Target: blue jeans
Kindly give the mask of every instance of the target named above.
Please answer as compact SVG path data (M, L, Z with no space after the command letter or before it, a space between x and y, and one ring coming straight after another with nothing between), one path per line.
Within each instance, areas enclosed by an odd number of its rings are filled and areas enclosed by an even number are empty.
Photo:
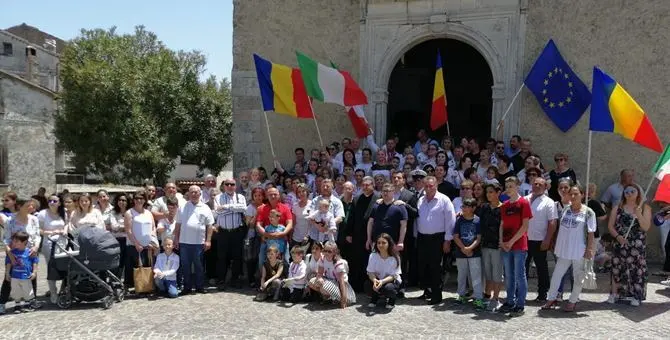
M204 248L202 244L190 244L180 243L180 270L181 268L184 282L184 292L190 292L194 285L196 290L200 290L204 289L204 271L203 260ZM193 276L195 276L195 282L193 282ZM192 271L193 267L194 274Z
M525 305L525 301L528 289L527 280L525 270L525 262L527 255L527 251L515 250L508 252L502 251L505 276L505 282L507 297L507 304L523 308Z
M155 284L159 292L163 293L167 293L168 297L172 298L176 298L178 295L176 281L172 280L162 279L155 278Z

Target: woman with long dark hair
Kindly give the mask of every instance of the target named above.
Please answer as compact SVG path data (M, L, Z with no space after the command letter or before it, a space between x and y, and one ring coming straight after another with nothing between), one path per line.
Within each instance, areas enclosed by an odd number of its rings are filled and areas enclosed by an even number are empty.
M371 296L371 299L368 307L372 308L376 306L380 297L384 299L386 309L393 309L395 305L395 300L402 281L401 276L400 256L395 250L395 244L391 236L386 233L382 233L377 239L374 245L374 251L370 255L366 271L369 279L367 282L367 290Z
M130 199L128 195L124 193L120 193L115 196L113 203L113 208L110 227L109 231L115 236L120 246L120 256L119 267L116 275L121 279L124 275L124 268L126 267L127 249L127 235L125 229L125 215L129 207ZM127 276L124 281L129 285L131 284Z
M48 209L41 210L37 216L40 227L40 233L42 236L42 243L41 252L44 256L47 266L50 261L53 250L53 245L52 241L56 242L63 247L67 246L67 230L65 220L65 214L63 205L60 198L55 194L48 197L47 203ZM53 305L57 303L57 294L56 279L48 279L49 292L50 296L50 300Z
M266 202L266 198L265 189L258 187L256 187L251 190L251 199L245 212L245 221L248 228L248 231L244 241L244 259L246 264L248 283L251 288L255 288L257 284L255 277L257 270L259 247L259 241L256 235L255 229L257 213L257 209Z
M126 212L124 216L124 223L127 236L127 250L126 269L125 273L127 281L133 283L133 270L141 257L141 263L142 267L150 266L150 258L158 249L158 244L154 219L151 213L145 206L148 196L144 190L139 190L133 197L133 207Z

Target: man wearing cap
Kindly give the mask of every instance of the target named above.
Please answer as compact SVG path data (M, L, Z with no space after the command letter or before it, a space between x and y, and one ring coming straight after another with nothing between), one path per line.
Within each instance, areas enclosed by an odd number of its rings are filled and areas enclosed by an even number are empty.
M411 171L410 176L411 174L414 186L410 189L415 193L417 200L423 196L425 194L424 189L424 179L427 175L425 171L418 169Z

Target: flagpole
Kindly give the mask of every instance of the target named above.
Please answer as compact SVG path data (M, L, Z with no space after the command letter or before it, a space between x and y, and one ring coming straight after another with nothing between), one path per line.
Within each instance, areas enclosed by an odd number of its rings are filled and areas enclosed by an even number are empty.
M319 127L317 122L316 115L313 108L312 102L309 98L308 101L310 105L310 108L312 112L313 116L313 120L316 128L320 143L322 149L325 149L324 145L320 131Z
M273 158L273 162L276 157L275 152L276 151L274 151L272 139L270 131L269 124L267 116L267 113L264 109L263 112L266 124L267 132L268 134L271 151Z
M505 111L497 126L496 130L499 130L506 117L514 104L525 85L522 83L520 87L517 91L509 105Z
M451 139L452 137L450 131L450 126L448 120L446 124L447 130L447 134Z
M588 138L587 157L586 181L585 186L586 195L585 196L585 202L588 207L589 194L589 190L590 170L590 161L591 157L592 141L592 137L593 131L589 130Z
M640 203L638 206L638 210L642 208L647 198L648 191L649 191L653 183L655 178L656 178L654 174L648 184L641 198ZM627 231L624 239L628 239L629 234L635 221L635 218L633 218Z

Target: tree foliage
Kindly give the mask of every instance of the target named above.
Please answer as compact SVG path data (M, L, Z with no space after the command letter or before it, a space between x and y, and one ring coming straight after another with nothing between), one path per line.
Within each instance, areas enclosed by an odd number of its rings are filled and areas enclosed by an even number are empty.
M61 145L74 153L74 161L77 168L99 173L108 182L137 182L147 178L163 184L179 156L217 174L228 162L232 150L231 131L232 119L230 87L226 79L219 83L213 76L204 82L199 81L199 76L203 73L206 61L201 52L171 51L152 33L140 26L131 34L118 35L113 29L82 30L81 35L70 42L64 51L61 60L62 108L55 118L55 133Z

